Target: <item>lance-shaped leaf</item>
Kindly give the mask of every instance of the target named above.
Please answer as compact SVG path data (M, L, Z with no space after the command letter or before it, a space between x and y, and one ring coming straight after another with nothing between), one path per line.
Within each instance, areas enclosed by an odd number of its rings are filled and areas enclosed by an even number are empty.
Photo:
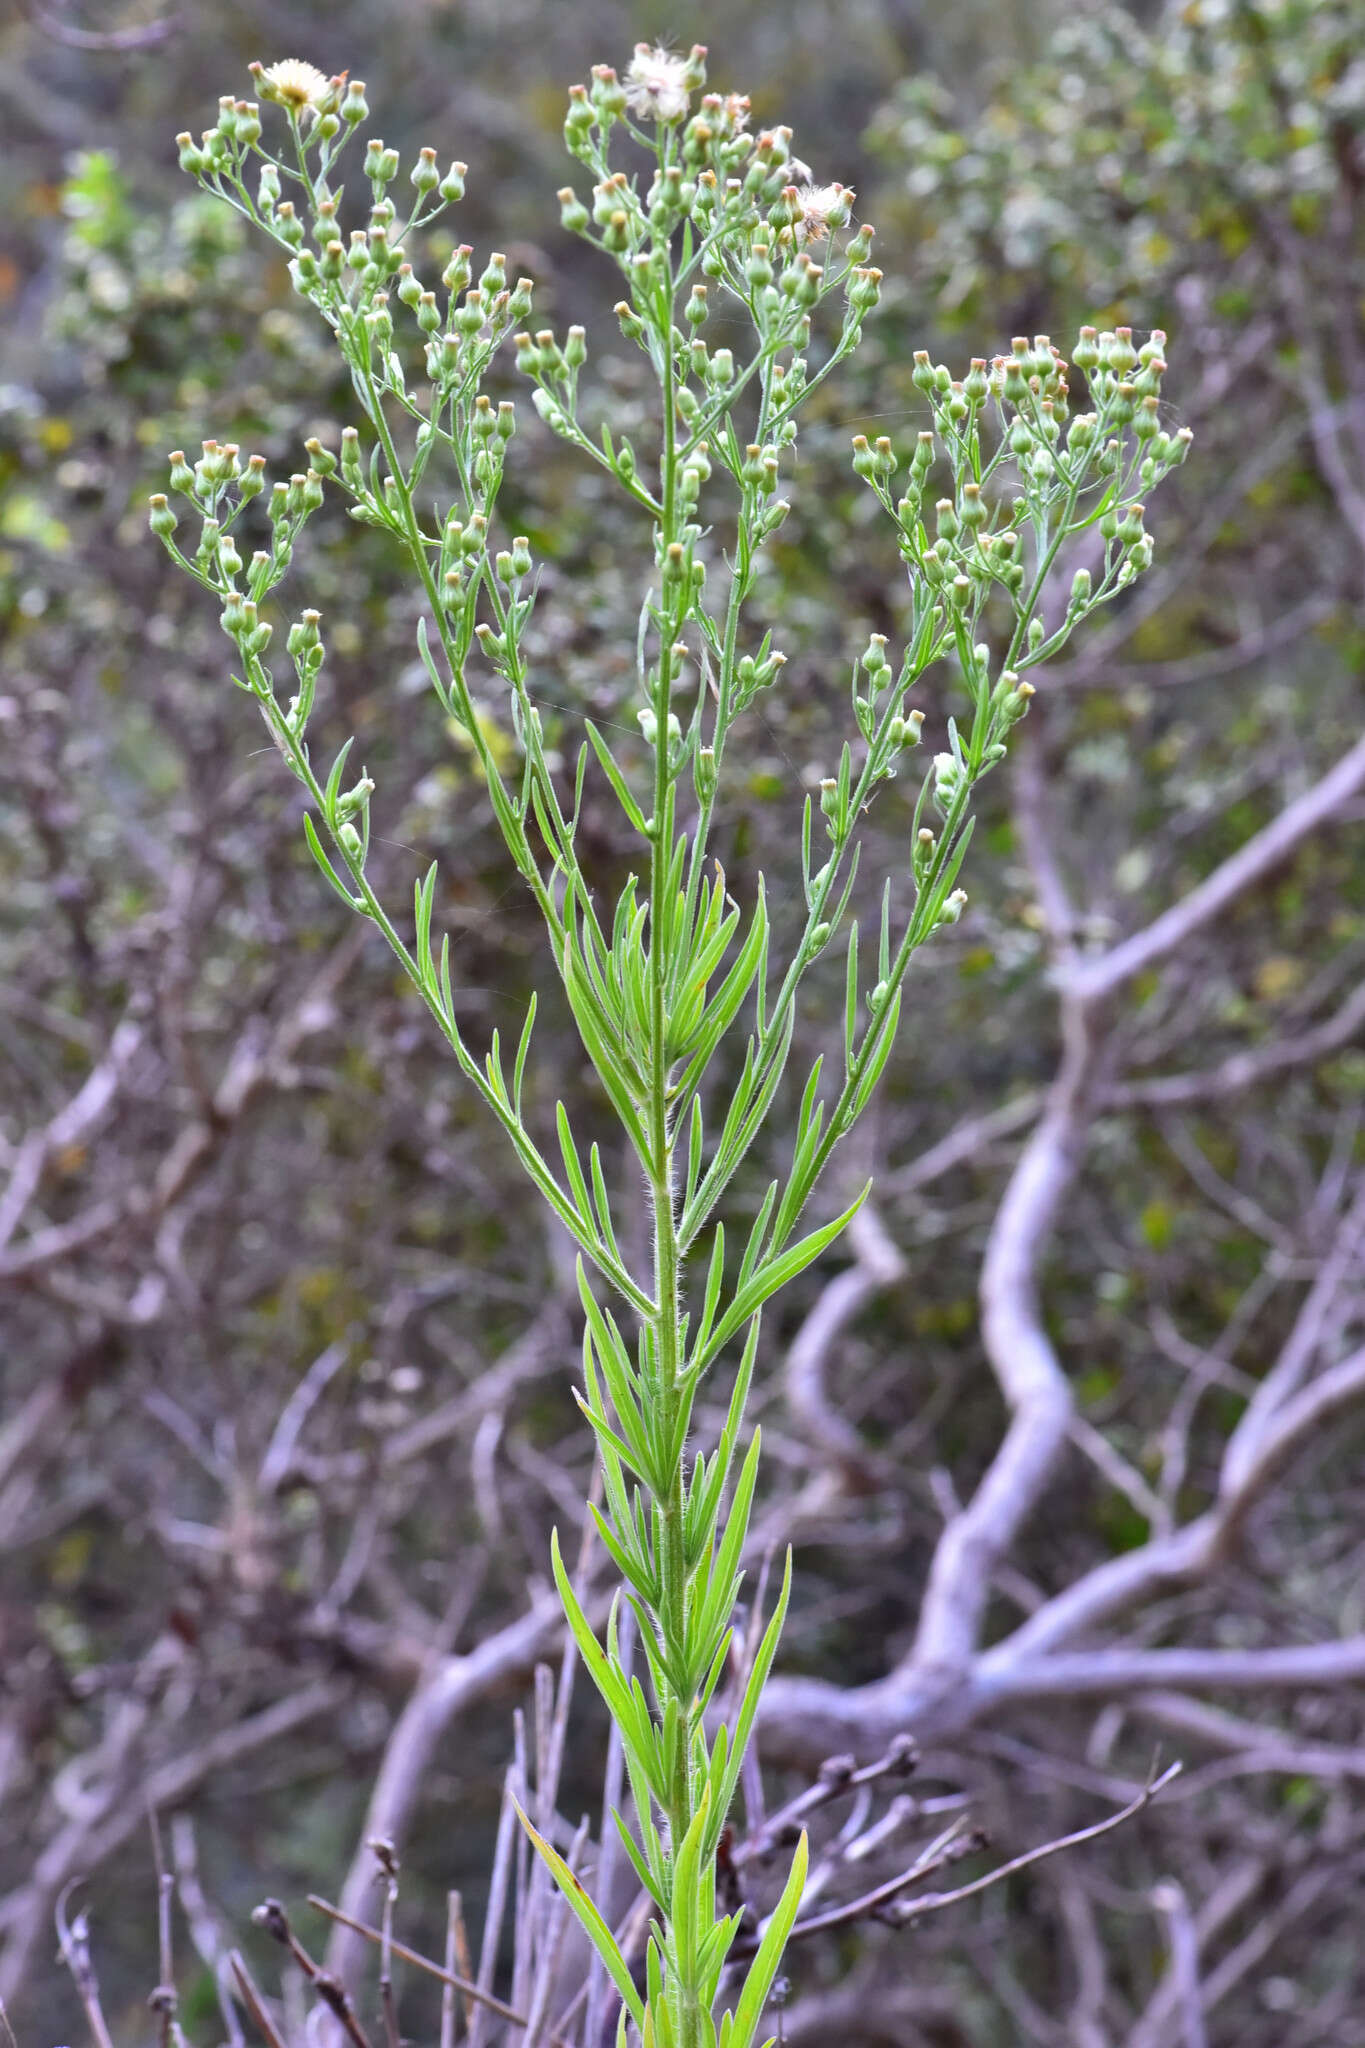
M800 1838L789 1877L781 1898L769 1921L734 2013L723 2016L720 2031L720 2048L751 2048L788 1939L799 1910L804 1889L808 1857L807 1838L804 1832Z
M701 1371L718 1355L730 1338L771 1296L814 1261L838 1237L861 1207L870 1189L870 1181L848 1209L829 1223L808 1234L774 1259L764 1262L740 1290L700 1356L693 1361L690 1369Z
M519 1804L513 1800L524 1830L556 1880L564 1897L585 1931L636 2025L644 2030L645 2010L627 1964L606 1921L585 1888L564 1859L536 1829Z

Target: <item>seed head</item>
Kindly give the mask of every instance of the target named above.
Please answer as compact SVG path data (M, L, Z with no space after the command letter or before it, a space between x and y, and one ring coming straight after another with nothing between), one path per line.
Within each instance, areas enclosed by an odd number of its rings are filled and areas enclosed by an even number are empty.
M678 122L687 114L694 67L690 58L642 42L636 45L634 56L626 73L625 85L627 105L632 113L667 124Z
M794 226L796 242L800 246L824 240L832 228L847 223L854 192L838 182L821 186L807 185L795 188L795 204L798 210Z
M291 58L280 61L260 71L257 82L261 96L298 113L309 109L316 114L327 110L336 96L337 83L312 64L302 59Z

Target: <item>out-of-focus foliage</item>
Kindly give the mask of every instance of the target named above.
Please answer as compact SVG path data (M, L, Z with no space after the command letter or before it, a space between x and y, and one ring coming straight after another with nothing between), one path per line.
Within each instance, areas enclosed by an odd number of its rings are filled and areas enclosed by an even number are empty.
M20 1233L75 1231L1 1283L0 1935L20 2037L71 2038L80 2022L51 1959L52 1897L82 1868L112 2011L131 2014L154 1977L144 1783L311 1686L334 1687L299 1724L186 1780L210 1894L239 1930L260 1893L336 1887L357 1843L367 1780L433 1642L469 1647L522 1612L550 1527L587 1471L567 1386L576 1349L560 1248L527 1232L523 1199L380 957L342 947L344 915L317 886L276 760L250 757L222 640L146 539L143 498L202 418L281 465L347 397L286 281L176 178L171 134L206 121L249 57L297 53L366 76L404 131L480 164L466 238L515 237L555 320L584 318L619 407L646 404L595 278L554 223L563 85L663 28L710 41L720 82L760 80L759 118L789 118L812 165L857 184L889 283L863 386L830 387L806 452L837 525L860 516L848 435L918 430L911 349L945 354L1092 317L1170 328L1196 451L1157 527L1166 573L1045 681L1030 726L1083 950L1137 927L1205 876L1345 751L1361 730L1364 376L1360 3L1040 9L730 6L356 5L181 9L173 38L131 54L82 52L24 24L2 32L1 424L0 1175L102 1060L121 1022L141 1034L106 1116L49 1159ZM1132 992L1114 1027L1113 1075L1042 1275L1046 1317L1089 1427L1126 1461L1127 1489L1076 1451L996 1579L990 1637L1087 1571L1217 1500L1222 1446L1292 1326L1358 1184L1365 1055L1348 1013L1365 955L1359 800L1346 827L1317 837ZM933 1768L972 1786L1005 1850L1093 1817L1096 1792L1143 1776L1156 1739L1190 1758L1193 1793L980 1909L803 1951L792 1974L823 2029L934 2043L1179 2041L1153 1881L1178 1876L1199 1927L1215 2048L1365 2041L1350 1903L1361 1866L1359 1687L1194 1703L1263 1729L1286 1768L1251 1770L1234 1728L1081 1701L1021 1705L944 1743ZM861 1450L813 1439L784 1370L798 1315L766 1332L761 1397L774 1480L766 1527L799 1543L787 1666L850 1683L879 1677L906 1648L943 1520L996 1452L1003 1414L978 1338L981 1253L1059 1039L1023 789L1000 788L973 854L972 905L886 1090L875 1156L881 1216L909 1268L839 1339L826 1390ZM395 879L441 848L489 1027L515 1017L530 978L531 925L483 821L477 785L412 674L413 611L377 538L339 519L321 531L305 573L329 620L334 734L380 731ZM1307 1643L1359 1632L1358 1423L1345 1416L1270 1499L1216 1575L1170 1588L1114 1631L1133 1646ZM786 530L765 598L794 652L783 694L766 702L727 865L739 884L789 827L794 790L821 772L831 711L868 627L895 631L899 568L870 532L837 550L810 516ZM536 623L562 689L565 747L627 694L635 608L607 502L528 420L516 445L551 571ZM405 1911L430 1948L449 1882L479 1903L507 1738L504 1695L470 1711L435 1759L406 1849ZM1312 1040L1323 1044L1249 1088L1145 1104L1123 1088ZM1003 1103L1017 1113L933 1181L916 1166L935 1139ZM290 1458L268 1464L292 1391L338 1346ZM600 1731L585 1717L566 1803L594 1798ZM572 1040L543 1001L541 1031L563 1031L560 1088L591 1128ZM1333 1342L1359 1342L1358 1267L1331 1307ZM214 2026L206 1972L185 2015Z
M1056 24L1043 65L1001 71L983 86L980 117L964 125L956 97L932 76L909 79L879 113L868 136L906 195L923 271L941 315L990 318L1005 293L1043 308L1133 319L1188 316L1182 289L1207 295L1231 322L1280 301L1291 284L1282 272L1283 234L1266 232L1269 223L1316 244L1318 261L1341 251L1365 107L1359 8L1350 0L1196 0L1147 13L1091 4Z

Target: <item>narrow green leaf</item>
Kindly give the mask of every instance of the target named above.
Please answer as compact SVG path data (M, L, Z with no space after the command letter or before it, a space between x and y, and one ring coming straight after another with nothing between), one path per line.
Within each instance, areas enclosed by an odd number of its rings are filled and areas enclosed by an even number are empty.
M883 1038L860 1081L849 1111L847 1120L850 1125L860 1116L875 1089L894 1048L902 1000L903 990L898 988L890 1000L883 1028Z
M762 1264L741 1289L706 1347L704 1363L709 1363L723 1348L725 1343L762 1304L814 1261L843 1231L861 1206L872 1186L869 1181L848 1209L829 1223L808 1234L780 1255Z
M616 1564L624 1580L636 1590L644 1601L657 1607L661 1591L657 1575L649 1563L641 1558L633 1547L629 1547L618 1538L596 1504L590 1502L589 1506L601 1540Z
M566 1107L561 1098L556 1104L556 1124L568 1184L581 1218L588 1232L596 1236L591 1202L573 1138Z
M335 810L348 755L354 743L354 737L346 739L333 764L324 793L324 814L329 826L336 823Z
M859 993L858 967L859 929L856 920L850 925L846 963L846 973L844 1047L846 1079L854 1059L854 1045Z
M646 836L644 815L630 791L606 741L591 720L585 720L585 728L595 753L630 824L642 837Z
M620 1813L613 1808L612 1815L619 1837L643 1888L663 1913L667 1911L664 1888Z
M537 994L532 990L528 1004L526 1017L519 1042L514 1068L512 1103L515 1116L520 1122L524 1073L537 1011Z
M354 893L341 882L322 847L310 814L304 813L305 836L314 859L326 879L350 910L359 908Z
M424 980L434 986L434 980L430 941L430 932L437 868L437 863L433 860L423 881L414 884L415 952Z
M566 1862L536 1829L518 1803L514 1801L518 1817L526 1833L554 1877L564 1897L585 1931L637 2026L643 2028L645 2013L629 1969L606 1922L585 1888Z
M773 1615L763 1636L746 1686L733 1736L717 1812L727 1814L735 1791L760 1701L775 1655L790 1597L792 1558L790 1546L786 1555L783 1583Z
M807 1837L803 1831L796 1850L791 1871L781 1898L769 1921L734 2013L732 2028L725 2040L725 2048L750 2048L757 2030L802 1900L808 1861Z

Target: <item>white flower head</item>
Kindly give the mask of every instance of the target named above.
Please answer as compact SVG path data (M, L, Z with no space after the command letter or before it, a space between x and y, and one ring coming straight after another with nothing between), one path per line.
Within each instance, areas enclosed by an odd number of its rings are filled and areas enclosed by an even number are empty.
M833 227L844 225L848 221L852 202L855 196L852 190L837 182L821 186L807 185L795 188L795 202L799 210L795 226L796 243L800 246L824 240Z
M625 81L627 104L632 113L667 124L680 122L688 112L691 91L695 78L695 65L692 57L680 55L642 42L637 44Z
M290 58L282 60L257 72L257 84L261 97L282 105L296 113L310 111L315 115L327 110L335 98L337 83L312 64L302 59Z

